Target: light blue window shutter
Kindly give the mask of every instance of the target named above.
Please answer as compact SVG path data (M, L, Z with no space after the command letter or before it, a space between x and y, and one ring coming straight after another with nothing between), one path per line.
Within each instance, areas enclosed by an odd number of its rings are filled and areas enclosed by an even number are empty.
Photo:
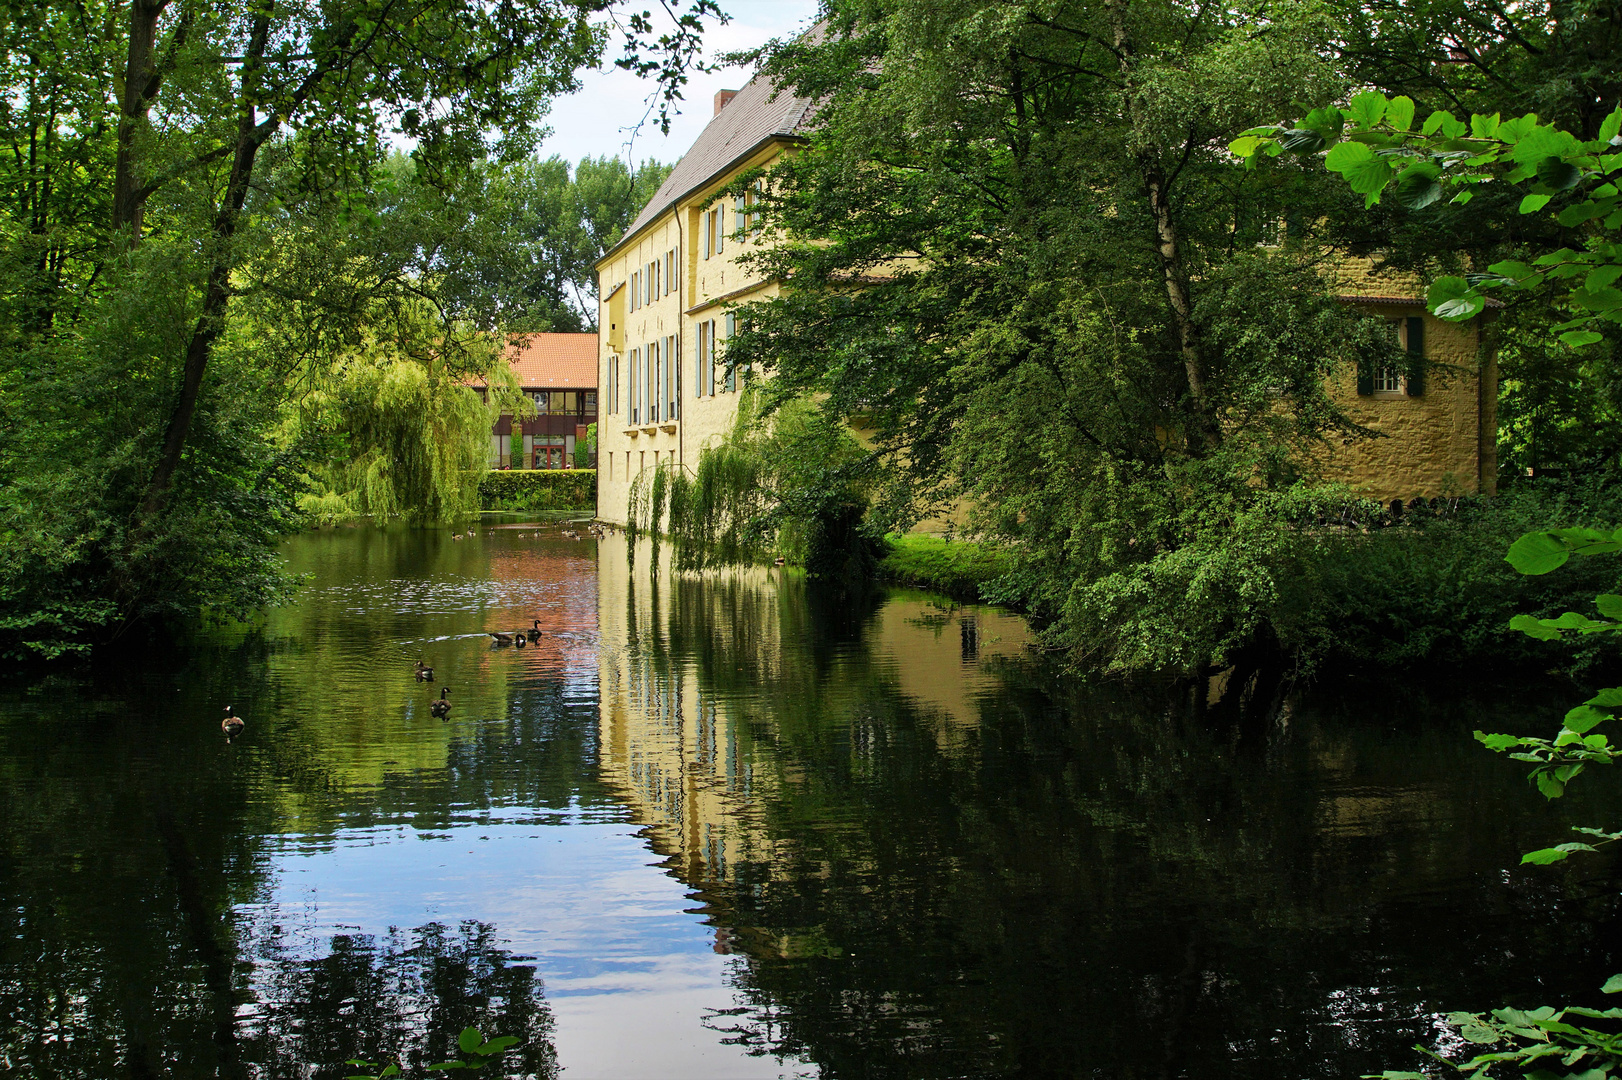
M696 328L697 335L694 354L695 363L694 372L694 383L695 397L702 397L704 393L703 371L704 365L704 323L700 322Z

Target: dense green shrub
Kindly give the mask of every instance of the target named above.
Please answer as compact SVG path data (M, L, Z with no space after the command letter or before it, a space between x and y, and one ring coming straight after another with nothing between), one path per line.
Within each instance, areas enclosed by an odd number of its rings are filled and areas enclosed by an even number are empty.
M1316 537L1281 594L1275 621L1281 640L1298 655L1334 662L1408 669L1417 665L1504 662L1580 668L1603 662L1607 652L1599 638L1576 639L1558 644L1541 643L1509 628L1509 620L1520 612L1546 618L1570 610L1593 615L1595 594L1618 591L1619 567L1611 560L1585 560L1559 575L1532 578L1517 573L1503 557L1511 542L1528 531L1560 527L1622 524L1622 489L1591 483L1577 485L1543 482L1517 487L1496 498L1465 503L1457 515L1425 519L1396 529L1338 530Z
M1184 516L1184 542L1095 578L1078 577L1044 563L1040 552L1010 551L1010 570L981 589L988 599L1016 603L1036 615L1047 643L1066 649L1080 664L1107 671L1198 672L1259 648L1303 672L1317 667L1364 666L1407 672L1433 666L1519 663L1580 669L1603 661L1605 652L1590 639L1552 647L1536 643L1509 628L1510 617L1523 612L1545 618L1569 610L1592 614L1594 593L1617 591L1617 569L1600 559L1551 578L1523 578L1503 560L1508 545L1527 531L1557 527L1612 525L1622 521L1622 489L1595 482L1577 485L1542 482L1518 487L1496 498L1463 500L1438 513L1409 514L1396 521L1373 502L1351 499L1343 489L1303 487L1259 498L1240 509L1222 508Z
M479 486L480 503L484 510L595 510L597 474L595 470L491 470Z

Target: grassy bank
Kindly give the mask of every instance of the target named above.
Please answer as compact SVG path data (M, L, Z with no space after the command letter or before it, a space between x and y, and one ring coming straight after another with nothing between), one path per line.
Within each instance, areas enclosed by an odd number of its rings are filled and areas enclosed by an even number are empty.
M964 600L978 599L983 584L1011 570L1011 560L1005 551L974 541L948 540L940 536L908 534L886 537L887 550L879 562L879 573L884 580L927 588Z
M491 470L481 482L479 492L481 509L519 511L595 511L597 474L595 470Z

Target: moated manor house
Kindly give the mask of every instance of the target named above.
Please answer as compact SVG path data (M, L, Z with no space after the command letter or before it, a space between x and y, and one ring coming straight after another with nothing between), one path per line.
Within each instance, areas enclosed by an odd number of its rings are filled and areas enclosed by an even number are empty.
M694 468L702 450L731 430L740 386L722 360L736 305L776 296L780 284L746 272L737 259L765 239L746 199L731 197L706 205L741 173L770 165L805 137L809 104L757 77L741 90L716 94L714 117L619 241L598 263L600 307L597 357L601 420L598 444L598 517L624 524L632 485L647 468ZM1402 350L1424 363L1346 374L1333 389L1357 423L1384 435L1331 448L1323 473L1381 501L1452 494L1494 493L1496 470L1496 362L1485 318L1462 324L1445 323L1426 313L1419 282L1370 272L1368 263L1349 259L1340 272L1341 297L1387 319Z

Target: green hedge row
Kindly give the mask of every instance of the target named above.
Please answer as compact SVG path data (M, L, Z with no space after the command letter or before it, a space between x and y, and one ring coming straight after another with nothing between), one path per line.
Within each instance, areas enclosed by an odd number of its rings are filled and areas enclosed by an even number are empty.
M491 470L481 483L479 491L482 510L595 510L597 472L592 470Z

